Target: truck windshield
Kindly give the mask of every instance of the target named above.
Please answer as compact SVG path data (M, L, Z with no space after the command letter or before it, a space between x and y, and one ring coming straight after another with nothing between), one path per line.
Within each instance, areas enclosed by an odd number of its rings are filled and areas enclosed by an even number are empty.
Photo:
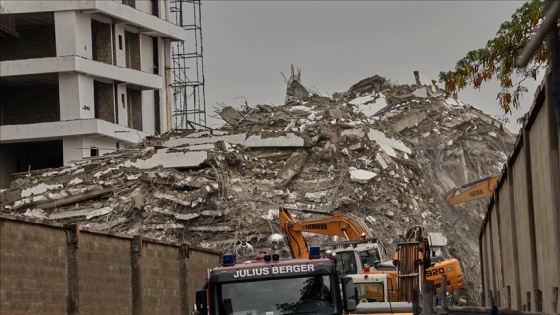
M339 306L339 299L335 285L329 275L315 275L305 277L289 278L267 279L258 281L227 283L217 284L214 288L215 298L212 308L212 315L277 315L300 314L337 314Z
M358 299L357 304L365 302L381 302L385 300L384 293L384 287L383 283L378 283L355 283L354 285L355 291L355 295Z

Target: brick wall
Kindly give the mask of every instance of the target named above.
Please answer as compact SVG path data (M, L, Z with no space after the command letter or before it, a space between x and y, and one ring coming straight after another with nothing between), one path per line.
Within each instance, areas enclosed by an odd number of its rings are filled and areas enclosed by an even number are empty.
M4 88L0 90L0 104L2 104L2 119L0 119L1 125L29 124L33 123L59 121L60 120L59 93L58 85L43 85L39 86L28 86L22 87Z
M96 118L104 120L109 122L114 123L115 118L114 109L114 88L112 84L106 84L98 81L94 81L95 105Z
M9 38L9 39L4 38L0 39L0 61L17 60L35 58L56 57L56 52L55 31L54 26L46 26L38 29L24 30L18 30L20 37L16 39Z
M67 271L66 260L66 236L63 230L41 226L24 224L16 224L6 221L0 221L0 314L20 314L24 313L41 314L66 314Z
M135 129L142 131L143 130L142 117L142 99L141 90L127 89L129 105L128 108L128 117L129 127Z
M112 64L113 56L112 52L111 33L111 28L110 24L103 23L93 20L92 21L92 40L93 58L94 60L103 62L108 64Z
M137 70L141 70L140 44L140 39L139 34L137 34L125 31L125 39L126 61L126 67Z
M0 216L0 314L19 314L24 313L47 314L190 314L193 310L195 292L204 282L206 269L218 265L220 255L216 252L195 248L188 249L174 244L121 235L115 235L76 228L75 226L47 223L22 217Z

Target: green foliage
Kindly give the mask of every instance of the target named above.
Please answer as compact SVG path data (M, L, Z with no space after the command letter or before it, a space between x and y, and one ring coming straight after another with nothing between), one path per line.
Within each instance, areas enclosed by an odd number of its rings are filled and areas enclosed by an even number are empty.
M500 82L501 90L497 95L497 99L505 114L511 113L511 107L518 108L520 104L519 100L523 93L529 90L521 83L528 78L536 79L539 72L545 69L548 64L548 52L546 43L541 43L527 67L520 67L516 65L516 61L531 38L543 21L544 11L544 2L540 0L533 0L525 3L515 11L510 21L502 23L494 39L488 41L486 47L468 52L464 58L458 61L454 71L440 72L439 77L440 81L445 82L445 89L449 92L456 92L464 89L467 85L471 85L475 88L479 88L483 82L490 80L494 77ZM513 82L512 78L517 81Z

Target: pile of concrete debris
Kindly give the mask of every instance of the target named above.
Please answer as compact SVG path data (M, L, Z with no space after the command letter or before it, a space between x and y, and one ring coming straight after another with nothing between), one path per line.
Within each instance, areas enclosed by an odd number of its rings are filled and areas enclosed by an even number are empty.
M432 81L427 82L416 72L416 85L397 85L377 75L358 82L345 93L336 93L330 97L309 93L296 74L289 80L285 105L280 106L260 105L238 109L227 107L219 108L219 114L228 123L221 129L186 132L176 131L147 139L135 147L79 162L67 167L32 172L13 181L12 188L1 192L2 212L67 223L76 223L96 229L182 242L224 251L234 251L238 242L249 241L257 248L265 247L268 235L279 232L277 213L280 206L330 211L337 209L350 212L365 219L388 252L394 249L395 240L405 229L415 225L424 225L427 231L442 232L449 240L449 254L461 260L468 286L475 290L466 298L475 302L479 282L478 233L484 208L481 202L450 208L442 205L442 197L448 189L500 171L516 137L483 112L447 95ZM313 216L294 212L301 220ZM329 241L324 238L315 238L312 242Z

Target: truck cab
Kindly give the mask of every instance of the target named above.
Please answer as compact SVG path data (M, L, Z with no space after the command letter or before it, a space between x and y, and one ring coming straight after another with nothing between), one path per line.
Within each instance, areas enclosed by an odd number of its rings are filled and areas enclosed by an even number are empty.
M280 259L278 254L259 254L254 261L236 263L234 254L223 254L223 264L210 270L205 287L197 292L196 299L196 314L219 315L257 315L320 314L341 315L355 309L352 279L345 277L339 278L333 261L326 258L320 258L320 248L312 246L309 259Z

